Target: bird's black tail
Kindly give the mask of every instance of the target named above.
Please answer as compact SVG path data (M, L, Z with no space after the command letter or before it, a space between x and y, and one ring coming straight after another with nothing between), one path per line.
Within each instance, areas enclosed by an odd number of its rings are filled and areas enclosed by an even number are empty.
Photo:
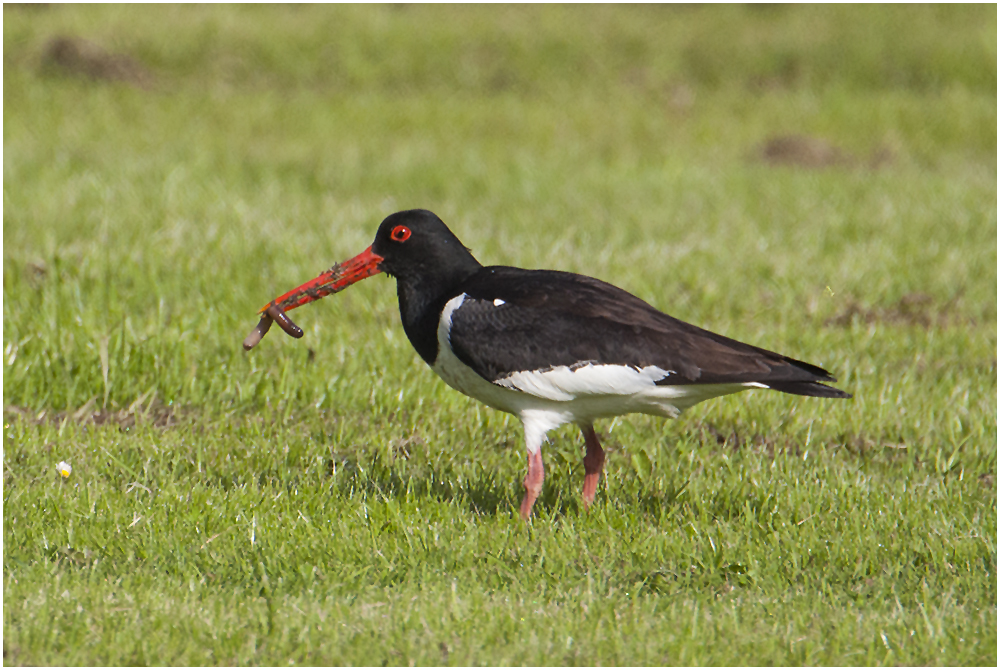
M807 381L787 381L785 382L764 382L765 385L774 390L785 393L806 396L830 398L852 398L852 395L836 388L825 385L817 382Z

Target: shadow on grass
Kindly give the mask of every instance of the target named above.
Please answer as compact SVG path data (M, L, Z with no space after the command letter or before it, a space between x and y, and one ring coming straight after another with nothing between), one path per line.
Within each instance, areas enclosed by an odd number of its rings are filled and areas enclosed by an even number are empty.
M472 477L460 475L450 470L429 470L386 464L376 452L367 465L346 461L340 465L350 474L339 479L337 485L343 493L366 491L371 495L403 501L429 497L443 503L457 503L475 515L490 516L517 514L523 494L520 478L508 479L492 471L481 469ZM542 515L556 519L583 513L582 502L571 492L571 484L563 477L555 476L548 478L533 508L535 517Z
M339 474L335 485L346 495L362 491L374 496L401 501L430 497L442 502L458 501L466 505L471 512L480 515L495 515L503 508L511 508L515 503L510 482L499 482L496 473L480 470L474 478L463 477L450 471L439 472L432 470L424 472L422 468L386 463L379 452L374 452L366 463L347 458L328 461L329 471L337 470Z
M399 501L416 500L426 496L445 503L458 502L475 515L488 516L517 513L524 492L519 477L508 479L491 470L481 469L472 477L460 475L450 470L424 470L418 467L388 463L376 451L366 464L345 457L335 464L339 474L336 486L346 495L363 491L371 495ZM687 489L690 481L672 482L656 489L650 488L637 479L630 479L622 483L621 491L615 493L614 504L631 506L643 516L649 518L668 519L687 506ZM548 476L533 509L535 516L543 515L555 520L577 516L586 512L579 492L583 477L578 482L561 470L554 470ZM598 493L597 503L611 494L602 487ZM335 463L331 460L328 465L332 472Z

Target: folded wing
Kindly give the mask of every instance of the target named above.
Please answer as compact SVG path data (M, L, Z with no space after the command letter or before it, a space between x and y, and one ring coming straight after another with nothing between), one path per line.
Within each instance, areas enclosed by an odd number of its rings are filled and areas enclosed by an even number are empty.
M571 370L592 366L618 366L630 369L658 386L737 384L763 387L800 395L844 398L850 395L821 383L836 380L820 367L718 335L666 315L631 294L599 280L570 273L493 266L484 268L461 286L467 297L452 318L450 341L456 356L488 381L505 385L502 381L520 373L566 367Z

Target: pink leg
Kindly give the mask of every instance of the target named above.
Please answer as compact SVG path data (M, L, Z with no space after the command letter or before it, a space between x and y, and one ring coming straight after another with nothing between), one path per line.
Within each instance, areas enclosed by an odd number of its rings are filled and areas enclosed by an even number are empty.
M583 430L587 450L584 459L585 474L583 490L583 498L585 506L589 508L595 497L597 488L605 460L605 453L594 430L592 425L587 425Z
M528 471L524 480L524 484L526 492L521 504L520 511L521 518L526 521L530 518L532 507L541 490L544 477L544 467L540 450L534 452L528 451Z

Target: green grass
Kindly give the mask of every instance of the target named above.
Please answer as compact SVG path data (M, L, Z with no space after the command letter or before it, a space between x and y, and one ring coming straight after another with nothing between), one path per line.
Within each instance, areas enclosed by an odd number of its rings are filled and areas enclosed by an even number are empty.
M4 10L4 664L996 664L996 364L996 7L54 7ZM448 389L419 359L401 331L392 281L376 277L295 314L305 339L272 334L249 355L239 347L264 302L369 245L381 217L410 206L437 212L484 263L562 269L602 277L684 320L830 368L855 399L840 403L755 392L703 403L674 422L634 415L597 426L610 448L606 479L589 514L580 506L582 440L572 427L554 432L544 450L548 477L531 524L516 518L525 458L519 423ZM148 88L78 78L46 63L46 43L55 35L76 35L134 59L151 73ZM756 158L768 138L793 134L823 138L847 159L824 169L769 165ZM54 469L63 459L74 468L65 480Z

